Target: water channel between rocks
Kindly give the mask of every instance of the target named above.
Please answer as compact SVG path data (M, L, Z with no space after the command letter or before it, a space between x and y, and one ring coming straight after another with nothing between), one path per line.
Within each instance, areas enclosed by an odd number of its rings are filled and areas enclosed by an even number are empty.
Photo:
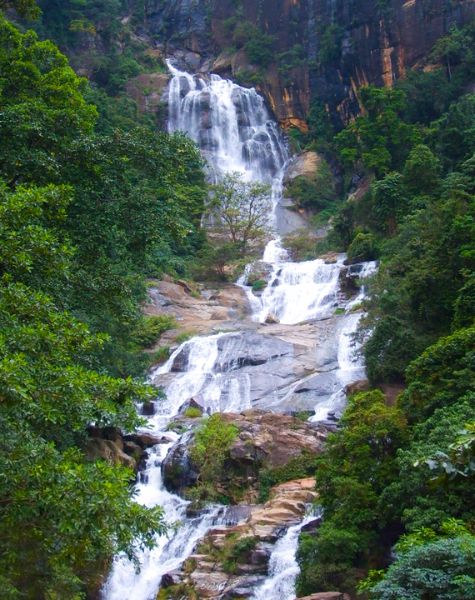
M169 65L172 76L169 88L169 131L185 131L199 146L209 165L209 179L216 180L225 173L240 172L246 180L267 183L272 189L274 239L267 245L263 258L269 272L269 283L259 298L246 286L246 275L239 282L246 290L252 314L241 330L195 337L181 345L166 363L151 374L151 381L165 389L166 399L157 403L157 412L148 419L147 431L168 437L169 443L159 444L150 451L145 470L140 473L137 488L137 501L147 506L162 505L166 521L177 526L168 535L159 537L154 549L141 552L141 570L137 573L133 562L118 556L103 591L103 600L150 600L155 599L163 576L179 568L210 529L239 522L222 506L213 506L199 516L187 518L188 501L166 490L163 482L161 464L179 435L167 432L167 426L189 400L194 399L208 412L236 413L253 408L280 413L311 411L313 423L339 416L344 406L346 385L365 378L364 366L358 357L353 336L362 313L354 310L363 297L364 291L348 296L341 289L342 274L362 278L374 272L374 262L345 268L342 255L330 263L320 260L292 263L280 243L279 233L295 225L295 217L281 205L284 172L290 157L283 137L277 125L271 118L262 99L255 90L243 88L216 75L189 75ZM297 569L295 556L299 531L306 521L285 528L270 554L268 574L248 596L255 600L294 600ZM262 326L271 314L276 323Z

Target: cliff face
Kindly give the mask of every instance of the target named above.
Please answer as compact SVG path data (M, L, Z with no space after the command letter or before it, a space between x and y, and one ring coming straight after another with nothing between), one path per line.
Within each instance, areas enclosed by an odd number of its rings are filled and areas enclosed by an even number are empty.
M260 78L256 85L266 96L278 119L284 126L295 125L305 130L311 98L319 97L340 121L345 122L358 111L358 89L366 84L390 85L410 68L424 60L434 43L454 25L462 26L475 17L475 0L242 0L239 4L233 0L151 0L146 17L146 29L166 40L168 46L187 50L195 64L207 60L206 67L234 76L255 70L244 50L234 48L229 29L229 19L255 24L263 32L273 37L274 62L260 69Z

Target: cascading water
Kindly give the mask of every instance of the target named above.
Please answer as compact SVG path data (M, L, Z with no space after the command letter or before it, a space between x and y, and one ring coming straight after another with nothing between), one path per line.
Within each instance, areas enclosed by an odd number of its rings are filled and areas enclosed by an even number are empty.
M209 179L216 182L225 173L240 172L245 180L271 184L273 211L270 225L279 228L278 209L282 196L284 171L289 158L287 149L276 123L271 119L262 97L253 89L245 89L216 75L192 75L178 70L168 63L172 78L169 88L169 132L185 131L199 146L209 165ZM196 337L182 344L165 364L151 373L151 381L164 388L167 398L158 404L158 411L148 419L147 431L177 439L177 435L167 432L167 426L189 399L195 399L209 415L214 412L239 412L252 406L250 371L240 367L246 363L248 350L239 332ZM112 571L103 591L104 600L151 600L155 598L163 575L180 567L209 529L221 521L220 507L213 507L198 517L190 519L186 514L188 502L166 490L162 480L161 465L170 447L170 443L156 446L150 451L145 471L141 473L137 489L137 501L147 506L162 506L165 519L169 524L176 524L168 536L158 536L156 548L143 551L140 557L141 571L136 573L135 565L124 557L116 557ZM292 264L277 235L266 247L263 260L272 266L271 281L259 299L248 290L254 321L263 323L270 314L283 325L324 318L333 314L339 286L338 280L343 261L343 255L332 265L320 260ZM268 580L255 593L254 600L290 600L295 597L294 590L298 569L295 559L298 536L305 522L289 528L272 553ZM325 418L334 404L340 402L344 385L365 371L362 364L355 362L350 334L355 330L359 316L348 314L339 326L337 391L329 396L324 407L316 410L315 419Z
M300 570L297 563L296 556L298 545L298 541L300 533L307 524L316 519L315 515L309 515L299 524L288 528L284 536L276 543L271 555L269 562L269 575L267 579L255 592L250 600L293 600L296 598L295 591L295 583Z
M271 119L262 97L253 89L246 89L216 75L192 75L178 70L168 61L168 66L173 77L169 91L169 118L168 127L170 132L180 131L185 132L196 142L205 156L211 171L211 178L216 179L224 173L239 172L247 179L270 183L289 157L282 139L277 124Z

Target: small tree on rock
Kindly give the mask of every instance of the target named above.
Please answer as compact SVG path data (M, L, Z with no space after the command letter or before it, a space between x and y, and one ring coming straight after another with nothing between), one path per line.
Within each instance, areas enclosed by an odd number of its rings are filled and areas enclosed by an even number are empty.
M212 224L213 231L218 235L226 237L234 244L238 245L245 251L249 244L253 244L263 238L266 232L268 222L271 209L269 186L254 182L246 182L239 173L232 173L225 176L222 181L210 187L211 195L211 200L208 207L208 216Z

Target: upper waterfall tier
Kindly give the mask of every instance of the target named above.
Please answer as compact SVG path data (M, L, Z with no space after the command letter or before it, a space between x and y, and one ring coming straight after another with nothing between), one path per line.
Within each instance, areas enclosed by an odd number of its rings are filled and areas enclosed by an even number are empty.
M173 77L169 87L169 117L168 128L170 132L182 131L187 133L198 145L207 159L211 171L210 178L215 180L220 174L237 171L242 173L246 179L270 183L289 157L287 149L277 125L270 115L261 96L253 89L247 89L213 74L207 76L193 75L177 70L168 61L168 66Z

